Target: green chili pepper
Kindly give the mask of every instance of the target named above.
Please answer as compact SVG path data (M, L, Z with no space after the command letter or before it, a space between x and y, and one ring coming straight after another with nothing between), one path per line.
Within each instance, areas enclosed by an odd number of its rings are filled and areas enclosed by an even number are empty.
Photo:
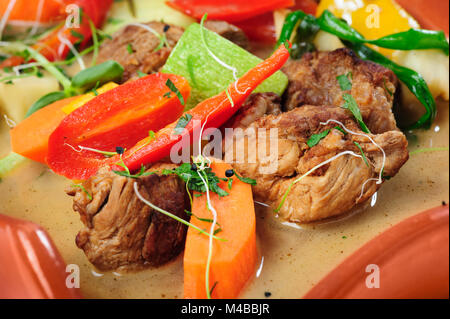
M290 40L292 34L298 22L306 16L307 14L302 11L294 11L286 16L284 24L281 31L280 36L277 42L276 47Z
M440 31L436 31L415 29L411 29L407 31L393 34L374 40L367 40L359 33L345 22L345 20L342 20L333 15L330 11L325 10L317 20L321 30L328 32L337 36L341 39L349 41L353 43L364 43L373 44L385 48L400 50L438 49L443 51L447 55L449 55L449 45L446 39L444 32Z
M408 68L398 65L381 54L364 45L364 43L369 43L388 48L403 50L426 49L442 49L448 56L449 46L442 32L412 29L408 31L386 36L376 40L367 40L343 20L337 18L327 10L317 19L311 16L307 19L303 19L308 15L301 11L296 11L291 13L286 17L279 40L277 44L282 43L290 38L298 22L302 19L302 23L310 23L309 29L313 30L317 25L323 30L337 36L362 59L372 61L392 70L397 76L409 89L425 107L426 113L415 123L404 129L429 128L436 116L436 104L426 82L420 74Z
M310 52L316 51L316 46L312 43L317 33L320 29L320 26L316 22L316 18L311 15L306 15L302 20L297 28L295 37L293 41L291 52L291 57L295 59L301 58L305 53Z
M117 81L121 79L124 71L124 69L120 64L115 61L111 60L91 67L81 71L75 75L72 79L72 87L79 88L85 91L89 90L93 88L98 84L100 86L108 82L113 81Z
M344 44L351 49L362 59L372 61L392 70L396 75L418 99L423 104L426 109L426 113L415 123L405 129L412 129L424 127L429 129L436 116L437 110L435 101L430 91L426 82L420 74L408 68L398 65L381 54L360 43L352 43L348 41L344 41Z
M67 97L66 93L62 91L58 91L56 92L52 92L47 94L43 96L34 103L32 105L28 110L25 116L25 118L29 117L31 115L35 112L50 104L51 104L59 100L63 99Z

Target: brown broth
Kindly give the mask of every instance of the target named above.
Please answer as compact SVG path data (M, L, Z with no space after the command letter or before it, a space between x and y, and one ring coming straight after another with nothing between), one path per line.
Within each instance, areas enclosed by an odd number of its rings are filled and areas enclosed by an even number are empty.
M298 226L290 226L282 224L269 209L259 206L257 210L257 232L261 256L264 260L259 276L254 278L242 294L243 298L264 298L264 292L271 292L273 298L298 298L303 295L331 270L359 247L386 229L406 218L427 209L449 201L449 151L413 154L396 177L386 182L378 193L378 198L374 206L357 213L324 223ZM72 209L72 199L64 194L64 189L72 182L54 174L41 164L28 161L0 182L0 213L38 223L47 230L67 263L79 265L81 272L81 291L86 298L179 298L183 296L183 279L182 256L164 267L126 274L108 273L103 274L95 270L87 260L82 251L76 247L74 240L77 233L82 226L78 216ZM427 131L420 130L415 132L417 139L410 143L409 150L413 150L431 147L448 147L449 131L449 102L438 102L439 115L431 129ZM9 153L9 135L3 122L0 131L0 157Z

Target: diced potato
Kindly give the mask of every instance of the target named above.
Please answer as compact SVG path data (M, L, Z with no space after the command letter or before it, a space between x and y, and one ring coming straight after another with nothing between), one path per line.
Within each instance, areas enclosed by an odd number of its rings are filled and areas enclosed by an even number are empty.
M323 31L319 31L316 36L314 40L314 44L319 51L331 51L344 47L343 43L342 43L338 37L327 32Z
M45 94L59 90L59 85L57 80L50 76L45 76L41 78L33 76L28 78L15 79L12 84L0 83L0 112L2 116L6 113L6 115L17 123L23 120L27 111L31 105Z
M133 17L129 5L126 1L115 2L110 12L108 20L104 28L104 31L110 34L116 31L130 22L140 22L159 21L163 20L164 22L186 28L186 27L195 22L195 20L188 16L170 7L165 4L166 0L133 0L136 17Z
M292 11L288 9L277 9L279 10L275 10L273 14L274 18L275 31L277 40L279 38L283 27L286 16Z
M423 76L428 85L431 92L434 97L440 97L446 100L449 100L449 57L445 55L442 51L436 50L415 50L411 51L397 51L392 59L399 64L414 70ZM410 92L406 89L404 94L410 94Z

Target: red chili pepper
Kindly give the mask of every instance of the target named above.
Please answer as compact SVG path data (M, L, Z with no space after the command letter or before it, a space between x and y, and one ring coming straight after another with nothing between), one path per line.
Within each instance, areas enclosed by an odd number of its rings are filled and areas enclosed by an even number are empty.
M68 41L73 45L81 40L80 48L84 48L92 37L92 33L89 21L91 20L97 28L101 26L111 5L113 0L65 0L62 2L58 2L60 5L59 11L64 12L67 5L72 4L77 5L82 11L79 27L66 28L65 23L59 27L32 46L32 48L38 51L50 61L65 59L70 50L66 42ZM0 63L0 67L9 67L19 65L25 62L23 58L14 56ZM20 8L24 6L25 0L20 0L16 5ZM26 19L31 13L23 13ZM55 11L55 8L45 8L43 9ZM83 40L76 36L79 34L83 35ZM59 14L56 18L61 19L61 14Z
M295 4L295 0L234 0L220 1L220 2L213 0L173 0L165 2L170 6L192 17L199 19L207 12L209 19L214 19L223 20L231 22L236 21L242 21L269 11L289 7Z
M190 92L189 84L185 79L177 75L157 73L142 78L119 86L96 97L68 115L49 137L47 163L54 172L72 179L83 180L95 174L100 166L105 165L106 159L104 155L97 152L79 148L79 146L86 147L102 151L114 152L117 147L128 148L133 146L142 139L149 136L149 130L157 131L178 118L182 113L184 108L179 99L165 84L169 78L186 101Z
M140 141L137 145L125 152L122 158L125 164L130 171L138 170L143 165L156 162L161 159L169 155L172 147L177 143L182 140L183 135L189 134L190 138L192 138L194 130L199 128L199 126L205 124L204 128L218 128L224 123L237 111L254 89L266 79L282 67L289 57L288 49L282 44L269 58L259 64L242 76L239 80L228 87L229 96L225 91L200 103L196 107L185 113L192 116L183 133L178 135L173 134L177 122L172 123L156 133L155 137L152 141L144 140ZM123 168L113 164L118 162L120 158L116 157L109 160L115 170L123 170ZM229 97L234 101L232 106Z

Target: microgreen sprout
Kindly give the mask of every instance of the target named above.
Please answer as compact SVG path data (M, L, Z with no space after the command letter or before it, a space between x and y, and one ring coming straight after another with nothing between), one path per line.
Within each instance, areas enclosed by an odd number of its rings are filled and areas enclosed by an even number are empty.
M153 209L169 217L174 219L183 224L189 227L193 228L197 230L202 234L209 236L210 236L210 234L198 227L175 215L163 209L158 207L147 200L141 195L138 189L138 183L134 182L133 186L137 197L143 202L147 205L151 207ZM212 235L212 238L222 241L226 241L226 239L221 238L214 235Z

